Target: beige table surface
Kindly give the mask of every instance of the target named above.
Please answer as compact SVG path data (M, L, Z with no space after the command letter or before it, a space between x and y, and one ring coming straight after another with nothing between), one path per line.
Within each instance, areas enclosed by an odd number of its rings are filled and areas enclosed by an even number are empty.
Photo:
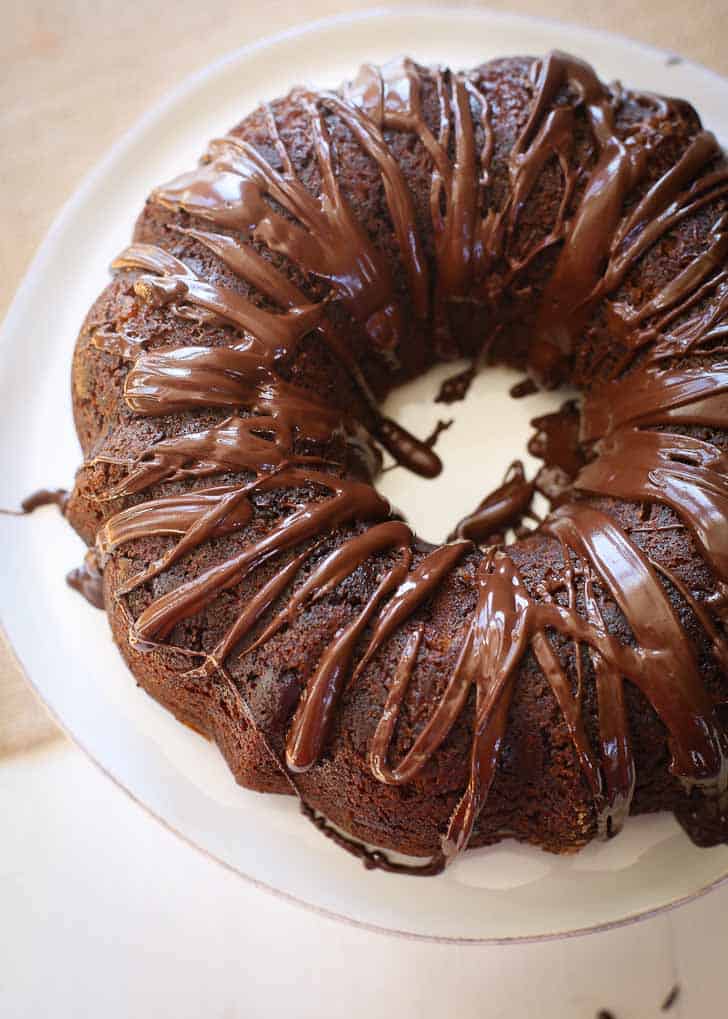
M66 741L37 704L0 635L0 812L7 823L0 845L0 1014L12 1016L176 1016L352 1017L458 1015L461 1019L594 1017L598 1006L609 1005L617 1019L658 1018L665 992L677 981L683 988L670 1019L718 1017L728 981L724 976L726 888L681 910L625 930L556 945L462 951L390 941L317 919L247 886L154 825ZM0 319L56 211L109 146L150 105L192 71L255 38L313 18L365 6L353 3L204 0L157 0L156 4L111 0L0 0L0 126L3 143L0 203ZM545 15L628 34L728 74L727 0L556 0L549 6L535 0L491 0L490 8Z
M3 30L0 36L0 136L3 140L0 204L0 319L4 315L21 278L58 209L116 138L134 123L144 110L184 77L222 54L261 36L319 17L373 5L323 0L251 2L247 0L158 0L154 3L126 3L115 0L70 0L35 2L0 0ZM535 0L491 0L489 8L552 17L627 34L728 74L728 4L723 0L557 0L549 5ZM0 755L53 738L58 732L30 694L0 634Z

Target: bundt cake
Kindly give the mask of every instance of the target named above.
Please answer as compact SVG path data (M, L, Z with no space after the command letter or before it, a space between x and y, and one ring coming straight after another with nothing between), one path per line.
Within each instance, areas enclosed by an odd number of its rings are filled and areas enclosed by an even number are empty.
M628 814L671 809L699 845L728 841L728 355L728 162L688 103L602 83L587 63L556 51L545 57L498 59L463 74L402 60L363 70L337 92L300 89L261 107L209 147L198 167L152 192L136 224L133 242L113 263L114 278L90 310L72 364L75 419L85 459L63 512L92 551L73 582L93 594L100 583L115 639L139 684L185 723L217 742L238 782L254 790L294 794L316 826L374 867L435 874L460 850L511 837L563 853L618 832ZM534 444L546 465L531 482L518 467L440 547L420 540L373 486L385 449L402 467L433 477L441 466L432 442L415 438L377 409L387 392L439 362L459 357L516 366L540 387L577 386L583 399L538 422ZM536 489L551 500L546 519L527 524ZM420 866L396 863L386 849L426 858ZM461 395L474 368L442 395Z

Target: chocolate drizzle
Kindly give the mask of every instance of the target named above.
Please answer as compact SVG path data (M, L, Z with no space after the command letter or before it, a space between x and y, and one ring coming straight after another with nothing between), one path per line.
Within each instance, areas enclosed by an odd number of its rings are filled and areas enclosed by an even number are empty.
M400 340L402 314L394 292L389 270L357 221L338 187L324 120L318 103L333 106L381 169L390 208L409 271L416 309L421 316L426 315L426 270L412 224L414 217L410 196L395 160L372 124L356 110L331 93L318 97L303 92L300 97L311 124L324 192L316 200L300 183L278 131L272 110L267 108L267 121L285 172L277 173L247 142L231 137L213 143L201 167L154 191L153 200L168 208L181 209L223 227L234 228L250 239L266 242L271 251L280 252L306 272L324 279L354 318L361 323L375 347L395 352ZM442 470L438 455L394 422L382 417L357 366L353 364L331 322L323 319L323 306L306 307L302 293L250 247L223 235L194 230L188 232L221 258L231 270L290 311L274 317L234 293L189 280L190 273L158 249L146 257L148 266L170 274L187 289L169 298L190 300L262 338L257 320L273 325L273 343L290 322L294 329L293 339L317 325L333 352L350 372L375 419L375 436L399 463L430 478ZM273 210L264 198L271 197L299 222L291 222ZM114 265L140 264L132 247ZM292 353L291 340L280 355Z
M696 653L666 592L665 581L678 591L705 631L722 669L728 665L725 625L728 618L728 458L711 440L684 433L686 425L728 431L728 364L710 352L728 331L728 221L720 203L728 194L728 174L712 134L698 131L673 167L648 185L649 155L682 116L680 103L644 96L645 118L628 131L616 129L620 91L603 85L588 64L556 52L532 65L532 106L507 160L509 187L498 208L490 191L496 137L487 93L475 77L438 69L429 75L441 108L438 127L431 129L423 111L424 72L409 60L365 69L342 93L299 91L292 96L307 125L321 186L316 196L300 180L270 107L262 110L277 168L246 140L233 135L213 142L199 168L154 191L151 202L187 216L169 235L194 241L277 309L266 308L159 247L135 243L113 263L116 270L131 270L137 299L184 317L225 323L235 330L228 345L143 348L109 339L113 353L132 361L123 390L128 411L147 418L217 407L226 415L219 423L151 443L107 490L106 499L137 497L161 482L200 481L184 491L127 503L98 529L96 548L102 565L124 545L142 536L172 536L166 551L124 582L113 594L117 605L209 540L239 532L247 537L230 557L152 595L129 625L131 645L142 651L166 642L175 627L267 564L276 564L211 650L185 675L188 682L217 676L233 687L225 662L261 647L364 566L371 576L367 595L332 637L303 684L280 755L248 712L291 788L325 757L341 698L401 630L400 653L369 748L370 772L384 784L411 783L448 738L469 700L475 702L468 780L432 861L417 873L436 873L468 844L496 775L521 662L529 650L554 694L593 802L601 835L616 835L629 812L637 779L623 691L626 680L638 687L668 731L671 772L691 794L685 824L725 839L728 739L701 676ZM576 344L597 308L603 308L626 354L610 379L588 391L576 441L577 410L538 419L540 452L580 496L554 510L540 527L562 553L551 580L529 589L507 550L457 540L425 553L370 484L353 476L346 455L334 462L322 451L342 444L373 477L380 466L365 426L283 376L306 334L316 331L353 380L369 413L369 431L400 463L429 478L441 469L432 447L382 416L332 311L334 307L359 325L375 351L397 360L414 316L442 360L458 351L451 309L466 299L493 310L536 257L553 248L555 266L539 298L529 362L533 376L547 385L568 374ZM408 749L395 760L396 729L427 635L421 609L468 555L472 558L476 605L456 635L458 653L442 694ZM692 536L717 585L705 598L643 551L629 530L590 503L590 494L668 506ZM398 297L392 270L339 188L329 119L336 118L376 166L410 293L409 312ZM643 255L686 218L716 205L720 208L701 252L658 291L635 307L614 297ZM517 463L499 488L457 527L456 537L489 542L528 515L535 488ZM393 131L416 135L432 163L429 212L435 249L429 266L406 179L388 141ZM525 247L517 226L548 163L558 166L563 196L543 235ZM582 662L590 661L598 705L598 741L593 747L583 709ZM258 496L286 492L286 509L248 538ZM330 288L326 299L313 302L288 278L286 263ZM620 610L633 636L625 643L609 632L606 605ZM557 633L574 647L576 690L554 645ZM352 851L352 845L303 802L303 810L326 835ZM368 866L410 872L377 853L353 847ZM585 123L593 143L589 156L577 158L575 133ZM213 476L233 472L247 480L214 484ZM316 553L331 534L335 545L321 560ZM260 255L261 246L279 257L275 264Z
M105 607L103 588L103 578L98 563L96 551L92 547L86 554L83 564L68 573L66 579L68 586L77 591L94 607L101 609ZM66 489L39 489L21 501L21 511L17 514L13 511L0 511L7 515L24 515L32 513L39 508L50 505L56 506L65 516L70 494Z
M68 586L79 593L93 606L99 609L105 609L105 601L103 587L103 577L98 564L97 555L95 549L89 549L81 566L69 572L66 578Z
M33 512L37 509L49 505L55 505L64 515L69 497L69 492L64 489L40 489L23 499L21 503L21 510L23 514L28 514Z
M507 471L502 485L485 497L475 510L458 523L451 537L465 538L475 542L494 544L503 542L503 535L506 530L519 527L524 516L533 516L531 506L536 489L533 482L527 481L521 461L514 461Z

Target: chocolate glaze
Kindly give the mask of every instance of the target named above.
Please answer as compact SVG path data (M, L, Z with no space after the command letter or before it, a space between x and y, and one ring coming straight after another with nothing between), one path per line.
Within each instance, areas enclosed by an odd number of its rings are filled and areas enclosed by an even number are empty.
M531 424L537 432L529 441L527 447L530 454L542 460L547 468L558 468L568 479L573 479L583 465L585 460L584 453L579 441L579 412L575 401L566 401L558 411L532 419Z
M527 378L513 385L509 391L509 395L514 399L521 399L538 392L538 387L532 379Z
M691 530L696 541L720 582L728 583L728 544L725 539L725 523L728 510L728 458L715 444L689 436L667 431L642 430L639 426L644 421L649 424L691 421L691 407L697 407L697 420L719 429L728 428L728 408L721 396L728 374L719 363L714 369L689 372L667 370L644 373L642 386L630 387L630 396L610 400L611 429L597 444L598 457L583 468L575 481L579 489L630 499L664 503L674 509ZM633 402L635 390L646 397L640 411ZM600 417L599 397L592 400L595 417ZM616 390L609 386L612 399Z
M425 444L431 448L434 448L441 434L449 429L454 424L454 419L451 419L444 420L438 420L435 425L431 433L424 440Z
M385 853L379 850L373 850L345 835L332 826L324 817L317 813L300 798L300 805L303 815L327 838L339 847L360 860L366 870L379 870L389 873L411 876L432 877L442 873L446 865L446 860L441 854L435 855L430 862L418 865L407 864L394 861Z
M80 593L90 604L99 609L105 609L105 601L103 587L103 577L98 565L97 555L95 549L90 549L86 554L83 564L69 572L66 578L68 586Z
M504 531L518 526L525 515L529 515L535 490L534 484L526 479L523 464L519 461L514 461L507 471L502 485L485 497L475 510L458 523L451 537L468 539L478 543L495 540L495 536Z
M399 560L385 572L373 593L355 619L340 631L324 653L302 695L288 735L286 751L286 763L293 772L309 771L320 758L332 722L338 698L350 673L354 651L367 625L384 598L395 591L406 578L411 559L409 544L411 533L406 525L394 521L378 525L334 552L330 558L344 554L343 572L352 573L361 560L359 545L363 545L368 556L392 545L396 546L402 551ZM312 582L310 577L304 588Z
M64 515L69 497L69 492L64 489L40 489L23 499L21 503L21 509L24 514L32 513L35 509L49 505L56 505Z
M311 123L324 191L319 202L298 181L277 129L273 112L268 107L268 122L285 171L278 174L247 142L229 137L213 143L200 168L155 191L152 198L160 204L195 214L221 227L233 227L290 258L304 270L327 281L376 346L395 351L400 338L401 310L395 297L389 271L339 192L320 104L334 108L381 168L390 209L407 264L416 308L421 317L426 314L427 275L416 232L412 228L414 217L411 201L398 166L375 127L353 107L332 94L317 96L302 93L301 100ZM192 230L192 235L218 254L233 271L257 287L269 297L296 312L295 302L303 297L286 278L250 248L222 235ZM396 423L381 417L363 387L376 419L375 435L397 460L423 476L435 476L442 468L438 457ZM273 318L237 295L214 293L189 285L183 299L202 305L245 328L247 319L256 338L261 338L254 319L264 314L266 322ZM295 224L275 213L264 197L271 197L300 222ZM165 260L162 252L155 260L166 272L171 268L187 283L184 271ZM333 326L329 322L321 328L338 355L342 345L331 338ZM341 252L346 250L349 260L343 265Z
M636 775L624 699L625 679L640 688L669 733L670 770L691 793L681 821L698 842L725 841L728 738L700 675L696 655L660 580L665 574L614 519L583 500L558 507L541 527L561 548L562 563L549 582L529 591L509 553L491 547L476 561L474 610L461 624L457 659L429 719L399 762L391 759L397 720L418 662L427 624L414 615L473 547L463 541L416 553L412 534L368 483L348 477L345 467L299 451L302 442L323 448L336 439L360 450L369 443L363 429L281 375L281 366L310 331L318 332L355 382L371 414L370 432L400 463L428 477L441 465L431 448L382 416L330 310L335 303L361 325L373 348L396 359L408 318L388 265L339 189L327 118L337 116L381 173L386 203L408 280L413 315L432 324L432 343L441 359L456 350L451 311L463 299L494 307L528 265L552 248L556 264L539 298L529 362L533 376L547 386L567 374L578 337L600 304L627 352L607 383L588 391L578 443L575 410L538 419L537 452L574 482L575 491L667 505L690 531L718 586L714 597L702 600L674 579L725 666L724 620L728 614L728 459L713 442L669 430L688 423L728 430L728 366L715 355L697 369L679 357L709 352L728 327L728 228L720 212L702 251L658 292L634 307L611 300L637 261L678 223L728 196L728 176L713 135L699 131L673 167L646 187L651 152L682 114L677 102L644 95L645 118L628 133L616 130L620 89L603 85L588 64L556 51L532 65L532 106L509 154L507 195L498 209L487 198L495 138L487 95L470 76L437 69L432 75L442 114L436 131L423 116L421 71L410 60L365 69L341 94L300 91L294 95L308 126L322 191L314 196L297 177L270 106L263 110L277 166L239 136L214 141L199 168L154 191L151 202L188 214L197 225L181 228L279 309L271 312L158 247L136 243L113 266L138 272L132 285L137 299L184 315L210 315L237 330L229 346L138 349L112 344L114 353L134 360L125 382L126 408L137 415L158 416L205 407L224 408L226 420L192 434L156 441L135 459L108 498L142 494L154 484L244 470L251 479L128 504L103 524L96 539L100 562L140 535L173 535L175 543L115 592L117 602L160 575L203 542L245 528L260 493L292 490L291 507L237 553L150 599L130 625L130 643L141 651L166 641L173 628L266 563L283 560L189 677L226 676L225 659L263 646L302 609L368 563L377 578L371 593L330 641L303 686L282 754L270 752L290 784L322 760L341 696L401 629L401 653L370 747L370 771L384 784L410 783L448 738L472 693L476 704L468 780L443 835L441 851L419 873L435 873L468 843L497 771L518 667L529 651L554 694L591 795L602 835L617 833L630 809ZM411 195L387 139L392 131L416 134L432 160L430 201L436 275L430 280ZM528 511L535 486L517 469L456 531L476 540L506 528ZM514 249L517 227L544 166L556 160L564 192L556 219L531 247ZM556 650L555 633L592 661L598 700L598 747L591 746L581 700ZM284 273L260 255L253 241L330 287L328 299L312 304ZM303 802L303 811L323 832L373 866L410 871L350 842ZM343 525L357 526L300 582L299 573L325 538ZM609 632L602 591L626 618L634 640L625 644ZM590 157L576 159L574 133L585 118L594 143ZM251 643L249 638L280 598L286 602ZM467 388L473 368L443 398Z
M464 400L475 377L476 372L474 366L469 367L443 380L439 390L435 398L435 402L440 403L450 404Z

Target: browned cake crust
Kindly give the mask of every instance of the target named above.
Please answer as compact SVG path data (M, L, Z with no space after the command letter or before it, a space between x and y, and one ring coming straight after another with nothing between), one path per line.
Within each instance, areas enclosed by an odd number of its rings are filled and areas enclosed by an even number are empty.
M83 324L73 363L74 413L85 460L67 507L68 520L99 556L113 636L139 684L183 721L216 741L238 782L255 790L298 794L306 806L367 843L434 859L433 871L457 849L512 837L565 852L619 829L624 814L675 809L699 841L723 839L727 744L719 707L728 692L724 636L727 533L715 522L724 503L726 412L721 326L725 309L726 244L722 230L728 182L723 156L689 105L600 85L586 64L558 55L492 61L466 76L401 64L379 73L370 68L337 98L298 91L249 115L213 150L201 170L152 194L138 220L133 242ZM380 462L371 435L409 466L430 474L438 470L435 454L381 420L374 401L439 360L486 351L552 385L568 379L588 393L578 459L586 465L547 524L506 548L451 544L447 568L376 646L372 639L404 587L421 585L434 549L408 534L367 487ZM307 222L292 200L271 191L252 155L318 201L321 251L280 232ZM320 477L345 479L354 509L301 530L299 538L264 555L265 541L294 518L334 503ZM205 360L198 348L224 352L247 338L261 344L260 368ZM203 490L210 504L253 485L215 524L184 499ZM195 598L183 593L258 548L253 564ZM211 448L210 430L258 417L257 431ZM487 502L483 538L513 522ZM258 597L261 608L244 628L239 621ZM169 441L192 435L208 438L179 448ZM264 345L279 322L279 350ZM297 393L314 405L293 413ZM281 279L296 289L284 302Z

